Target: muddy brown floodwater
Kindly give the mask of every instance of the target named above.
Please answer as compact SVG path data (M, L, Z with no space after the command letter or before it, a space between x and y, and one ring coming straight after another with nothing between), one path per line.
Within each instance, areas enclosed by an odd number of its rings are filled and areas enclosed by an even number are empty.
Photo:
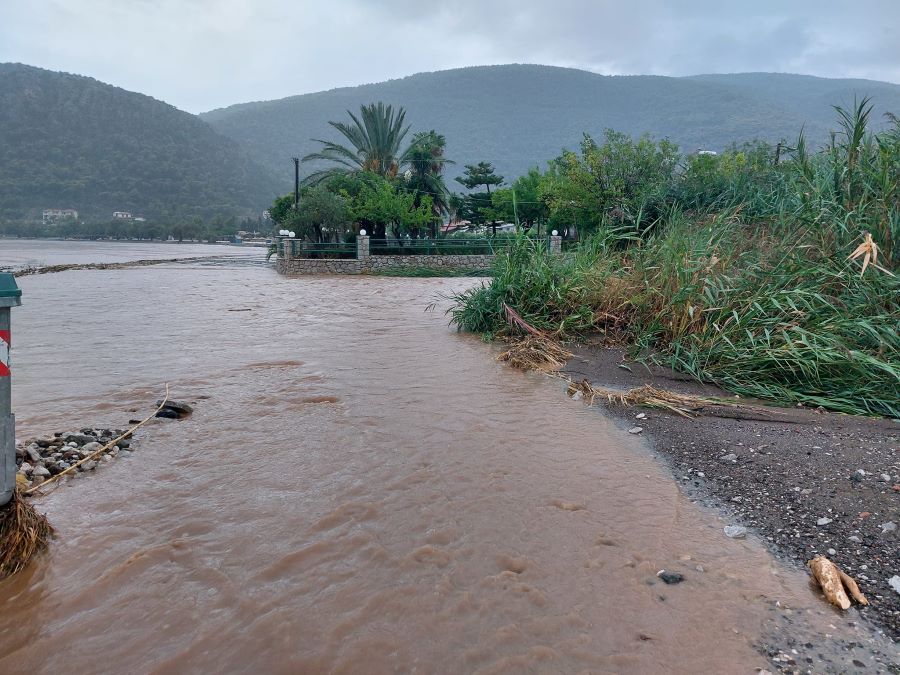
M260 264L189 264L127 270L76 272L21 278L24 306L14 311L15 399L20 438L76 426L123 423L148 409L168 381L174 397L197 402L190 419L154 423L139 437L138 450L37 500L59 532L50 550L24 573L0 584L0 672L518 673L522 672L747 673L771 666L757 648L781 625L828 657L838 638L860 638L810 592L805 576L782 566L753 540L727 540L715 515L691 503L645 447L600 414L566 398L559 383L537 375L522 375L492 361L496 348L449 329L443 313L422 311L436 297L473 281L360 278L282 279ZM662 568L684 574L685 582L667 587L655 575Z

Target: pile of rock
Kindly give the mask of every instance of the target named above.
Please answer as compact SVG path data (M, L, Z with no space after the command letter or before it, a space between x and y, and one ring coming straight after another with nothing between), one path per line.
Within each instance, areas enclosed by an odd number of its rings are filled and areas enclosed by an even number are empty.
M83 428L76 432L60 432L48 437L33 439L17 445L16 450L16 460L18 467L18 475L24 477L17 480L30 484L39 484L71 467L82 459L90 456L114 439L124 434L124 430ZM121 452L128 452L132 441L128 437L120 440L113 446L96 457L78 466L76 472L85 472L95 470L99 463L110 461Z

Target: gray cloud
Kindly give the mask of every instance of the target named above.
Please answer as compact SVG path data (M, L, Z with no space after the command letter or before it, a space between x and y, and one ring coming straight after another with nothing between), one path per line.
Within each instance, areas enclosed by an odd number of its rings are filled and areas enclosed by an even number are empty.
M900 82L900 41L892 33L900 24L900 3L896 0L794 0L718 1L706 0L557 0L546 2L519 0L457 0L451 3L420 0L33 0L26 2L0 2L0 59L82 74L148 94L194 112L244 101L265 99L399 77L417 72L473 65L517 62L572 66L606 74L682 75L715 72L762 71L795 72L833 77L860 77Z

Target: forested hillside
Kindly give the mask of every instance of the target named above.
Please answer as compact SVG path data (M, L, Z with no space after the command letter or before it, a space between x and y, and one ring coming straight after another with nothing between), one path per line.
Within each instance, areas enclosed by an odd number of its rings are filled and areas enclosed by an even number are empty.
M39 220L43 208L75 208L83 219L109 219L114 210L133 212L158 221L197 216L205 218L220 214L257 213L268 205L277 191L270 173L247 157L234 141L219 134L195 116L147 96L104 84L88 77L49 71L19 64L0 64L0 220Z
M414 130L435 129L447 137L446 156L458 162L447 170L451 176L461 173L463 165L483 160L492 161L500 173L513 178L557 155L562 147L577 148L584 131L599 136L606 127L632 135L648 133L657 138L669 137L685 152L706 149L720 150L730 144L752 140L793 141L802 127L813 146L826 142L835 120L832 104L852 105L854 96L872 95L874 105L873 128L880 128L884 110L900 112L900 86L882 82L759 73L678 78L650 76L603 76L580 70L530 65L506 65L468 68L414 75L403 79L255 103L240 104L200 115L216 129L240 142L256 161L279 173L283 185L288 185L292 174L290 157L318 149L312 138L334 139L326 121L346 119L346 110L358 110L361 104L380 101L405 107Z

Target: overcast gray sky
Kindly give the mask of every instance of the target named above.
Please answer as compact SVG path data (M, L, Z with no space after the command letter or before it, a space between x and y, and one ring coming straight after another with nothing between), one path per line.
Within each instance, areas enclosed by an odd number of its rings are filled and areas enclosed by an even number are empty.
M399 77L418 72L481 64L536 63L576 67L604 74L682 75L715 72L769 71L877 79L900 83L900 0L453 0L440 2L423 0L0 0L0 59L82 74L159 98L188 111L198 112L239 102L267 99Z

